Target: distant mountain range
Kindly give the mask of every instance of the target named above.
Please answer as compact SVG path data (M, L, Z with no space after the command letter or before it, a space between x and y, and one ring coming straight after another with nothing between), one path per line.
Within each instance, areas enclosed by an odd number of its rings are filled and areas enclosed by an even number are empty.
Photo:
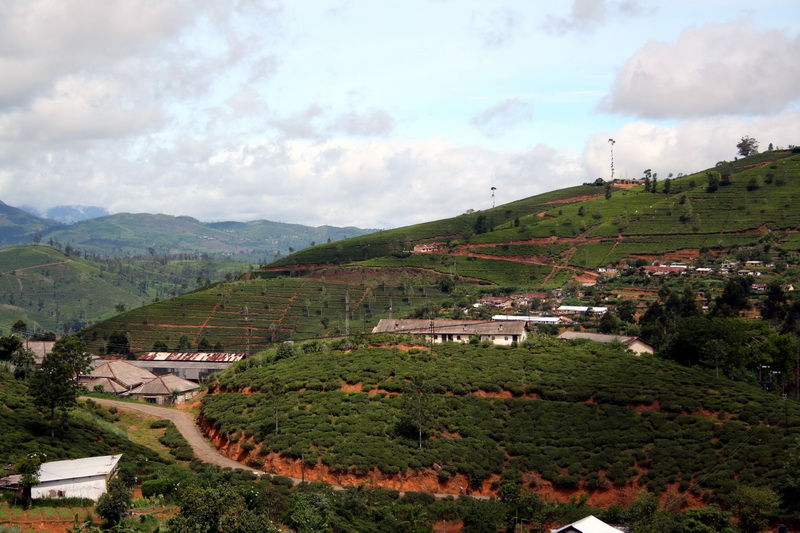
M0 202L0 247L38 242L64 247L69 246L76 251L97 255L121 257L143 255L200 254L229 257L248 262L269 262L303 248L315 245L367 234L375 230L350 227L319 226L315 227L262 220L247 222L224 222L204 223L190 217L143 213L139 214L124 213L108 215L104 208L88 206L61 206L47 210L42 216Z
M105 216L110 214L105 208L96 206L88 206L76 205L66 206L62 205L53 207L42 211L32 207L26 206L22 206L19 208L38 217L56 221L65 224L69 224L93 218Z

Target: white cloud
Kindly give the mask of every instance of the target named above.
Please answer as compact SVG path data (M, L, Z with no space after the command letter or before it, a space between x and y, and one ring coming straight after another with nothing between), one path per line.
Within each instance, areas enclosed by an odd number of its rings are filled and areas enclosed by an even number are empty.
M692 120L673 126L662 126L640 121L627 124L613 133L597 133L588 141L583 158L589 175L606 179L610 178L610 148L608 142L609 137L614 138L615 178L640 178L644 169L651 169L664 179L670 173L694 173L714 166L718 161L734 159L737 155L736 143L746 134L759 140L763 151L771 143L784 148L797 142L797 124L800 119L800 111L792 110L777 115L761 117L751 120L734 117Z
M331 123L328 129L332 132L343 133L347 135L360 136L386 136L391 133L394 126L394 121L392 117L384 111L377 109L369 109L363 113L351 112L345 113L335 118Z
M692 27L683 31L676 43L651 42L628 60L618 73L613 89L601 106L605 110L651 118L707 116L713 115L775 113L800 100L800 71L797 67L797 59L800 54L800 38L781 30L758 30L745 21L697 28Z
M0 107L17 106L50 89L59 78L77 70L95 68L111 59L118 59L152 48L166 37L174 35L185 21L187 16L177 1L147 2L124 0L109 2L104 0L9 0L0 3L0 69L3 73L3 82L0 86Z
M547 16L544 28L547 32L560 35L575 32L592 32L600 25L606 23L611 16L616 15L627 17L639 17L646 11L637 0L628 0L620 2L608 2L604 0L573 0L569 14L565 16Z
M510 129L517 125L530 121L533 116L533 106L531 103L518 98L512 98L504 101L492 107L473 117L471 123L477 127L486 137L499 137L503 135Z
M524 19L523 15L511 9L504 8L494 10L483 18L483 14L476 16L480 18L479 23L479 34L484 45L488 47L499 47L507 44L513 40L516 35L522 28Z

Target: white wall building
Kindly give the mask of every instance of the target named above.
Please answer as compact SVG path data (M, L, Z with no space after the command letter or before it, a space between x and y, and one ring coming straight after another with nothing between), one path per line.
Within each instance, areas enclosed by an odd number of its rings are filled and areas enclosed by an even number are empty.
M31 495L32 499L67 497L88 498L96 501L107 489L107 484L116 472L122 454L102 456L42 463L39 472L39 484L31 487Z

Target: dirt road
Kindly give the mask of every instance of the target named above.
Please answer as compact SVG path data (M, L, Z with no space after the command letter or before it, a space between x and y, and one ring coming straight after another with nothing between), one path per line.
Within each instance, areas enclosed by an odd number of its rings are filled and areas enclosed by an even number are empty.
M230 459L219 453L217 449L208 443L195 425L193 415L185 411L148 404L128 402L98 398L80 397L84 400L91 400L103 405L132 410L160 419L168 419L173 422L178 430L186 439L194 451L197 458L204 462L224 467L249 471L260 476L265 472L255 470ZM432 493L435 498L443 498L454 495L448 494ZM301 479L284 476L290 478L296 486L301 483ZM342 486L329 484L335 490L343 490ZM483 496L471 496L477 499L488 499ZM400 491L401 496L405 493Z
M204 439L194 422L194 418L192 414L184 411L152 405L97 398L81 398L87 400L91 400L103 405L114 406L120 409L130 409L161 419L168 419L173 422L178 430L186 439L196 455L201 461L223 467L246 470L258 474L262 473L230 459L222 455ZM299 484L299 479L294 481Z

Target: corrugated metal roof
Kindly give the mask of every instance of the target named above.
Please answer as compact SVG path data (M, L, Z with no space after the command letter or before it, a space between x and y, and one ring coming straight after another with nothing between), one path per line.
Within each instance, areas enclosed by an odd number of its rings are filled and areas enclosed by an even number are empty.
M235 362L244 359L247 353L230 353L208 352L190 352L186 353L164 352L149 352L139 357L139 360L168 361L210 362Z
M470 335L474 334L489 335L523 335L525 331L525 326L523 322L491 321L437 320L413 319L381 319L378 324L371 332L376 333L403 333L420 335L441 334L455 334Z
M39 481L42 483L46 482L96 476L99 475L106 475L112 472L122 456L122 454L101 456L85 458L42 463L39 470Z

